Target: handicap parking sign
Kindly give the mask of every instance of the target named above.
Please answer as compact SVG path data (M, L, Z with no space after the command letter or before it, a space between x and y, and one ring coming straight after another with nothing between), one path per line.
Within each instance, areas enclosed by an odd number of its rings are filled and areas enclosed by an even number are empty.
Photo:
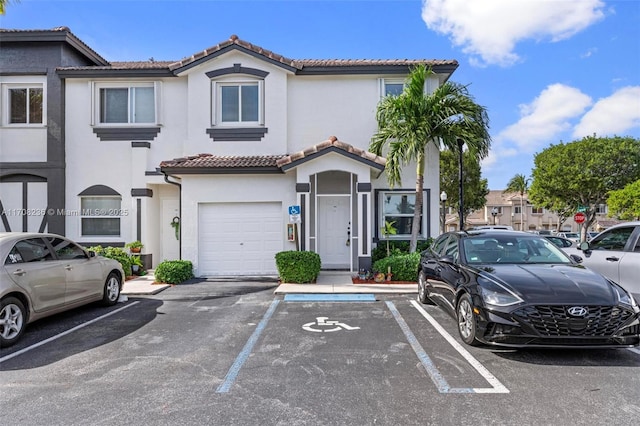
M301 210L299 205L293 205L288 207L289 213L289 215L299 215Z

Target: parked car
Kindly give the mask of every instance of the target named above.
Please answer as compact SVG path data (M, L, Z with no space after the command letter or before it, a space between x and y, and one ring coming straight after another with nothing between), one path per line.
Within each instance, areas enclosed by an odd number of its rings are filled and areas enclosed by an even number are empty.
M568 249L568 253L579 255L582 259L583 265L604 275L621 285L635 296L636 300L640 301L640 221L617 224L600 233L590 241L581 243L577 248Z
M428 249L422 252L418 274L418 300L422 303L437 304L457 321L460 336L467 345L481 344L512 347L567 347L600 348L631 347L640 345L640 308L628 292L611 280L586 268L545 238L528 233L505 231L460 231L441 234Z
M481 230L485 229L504 230L513 230L513 227L509 225L478 225L480 226L475 226L470 229L473 230Z
M576 232L562 232L557 234L559 236L568 239L578 242L580 242L580 234Z
M28 324L42 318L100 300L105 305L113 305L118 301L125 275L120 263L114 260L98 256L93 252L89 252L74 242L60 235L44 233L0 233L0 259L2 263L0 270L0 347L7 347L17 342Z
M543 235L543 237L550 241L557 246L563 249L566 248L571 247L575 247L579 244L574 240L572 240L564 237L552 235Z

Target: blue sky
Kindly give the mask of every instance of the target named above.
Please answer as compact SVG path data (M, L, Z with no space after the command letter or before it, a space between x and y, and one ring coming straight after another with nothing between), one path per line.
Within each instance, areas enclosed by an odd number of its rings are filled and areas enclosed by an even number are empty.
M461 64L450 80L467 85L476 101L488 109L493 142L490 155L483 163L483 177L488 179L490 189L503 189L515 173L530 176L535 154L551 144L576 140L588 135L640 137L640 0L330 0L231 1L211 0L10 0L6 15L0 17L0 27L8 29L49 29L63 25L109 61L146 60L178 60L216 44L235 34L242 39L293 59L456 59Z

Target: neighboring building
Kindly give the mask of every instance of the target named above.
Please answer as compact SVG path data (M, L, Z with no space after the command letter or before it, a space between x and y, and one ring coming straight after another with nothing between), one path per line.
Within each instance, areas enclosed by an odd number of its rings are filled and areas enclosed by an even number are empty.
M48 210L56 212L65 210L65 180L67 163L65 159L65 115L64 82L55 70L62 66L105 66L109 63L77 38L65 28L44 31L0 30L0 213L0 231L48 231L66 234L64 215L46 214Z
M64 226L55 229L86 245L100 244L119 245L137 239L144 243L146 253L153 255L153 266L164 259L182 258L193 261L196 276L277 275L274 254L284 250L311 250L320 254L323 269L357 270L371 267L371 253L386 219L397 222L397 239L408 239L413 218L415 166L405 167L402 187L389 188L384 170L386 160L366 151L377 126L375 115L377 104L384 95L400 91L412 65L425 64L435 71L425 90L431 91L447 80L459 65L453 60L293 60L234 37L179 61L110 62L102 60L64 28L47 31L2 31L0 40L4 51L7 39L32 36L27 43L16 43L15 49L32 58L43 38L58 37L87 51L85 61L60 61L53 76L62 90L58 110L66 112L55 129L48 125L45 131L59 133L66 151L65 181L59 181L58 192L36 197L39 205L64 207ZM428 146L421 238L438 235L439 153L435 146ZM296 222L298 240L290 241L290 222ZM14 201L16 194L2 191L2 199ZM50 82L40 82L48 97ZM290 211L289 206L300 206L300 211Z
M482 225L510 225L516 230L532 231L547 230L562 232L579 232L581 226L573 220L573 216L569 217L560 225L558 214L545 209L533 206L529 201L526 192L522 198L519 193L505 193L501 190L491 190L486 198L486 203L483 209L472 212L465 220L465 228ZM607 217L607 205L600 205L596 213L596 221L589 231L601 231L618 222ZM457 212L448 211L446 216L447 230L459 229L459 221Z

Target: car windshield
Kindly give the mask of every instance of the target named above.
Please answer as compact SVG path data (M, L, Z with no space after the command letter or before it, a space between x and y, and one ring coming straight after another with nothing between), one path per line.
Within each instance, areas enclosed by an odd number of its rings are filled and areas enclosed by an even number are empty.
M498 236L494 235L482 235L472 236L463 239L463 247L467 263L472 264L498 263L503 264L568 264L572 261L556 246L545 238L523 234L519 236L510 235Z

